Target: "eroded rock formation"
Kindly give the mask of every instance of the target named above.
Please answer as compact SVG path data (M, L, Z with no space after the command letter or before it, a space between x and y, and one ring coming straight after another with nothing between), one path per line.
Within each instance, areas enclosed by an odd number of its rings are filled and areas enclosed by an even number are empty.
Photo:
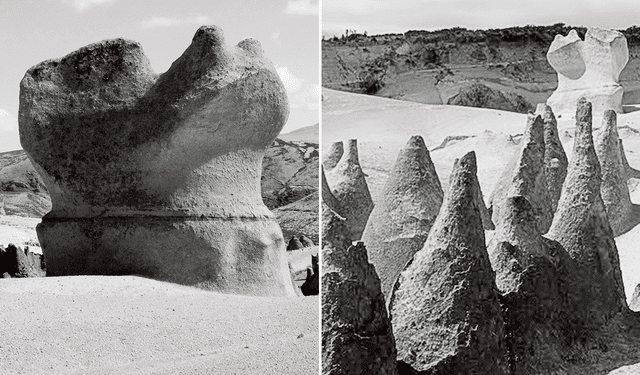
M6 248L0 247L0 274L7 274L8 277L16 278L37 277L42 277L46 276L46 267L42 255L30 252L28 248L23 249L10 243Z
M315 295L319 295L319 283L320 277L319 270L318 255L312 255L311 266L307 268L306 277L304 283L300 286L301 291L304 296Z
M560 197L564 180L566 176L568 164L568 160L558 134L557 122L551 107L543 103L537 105L535 115L541 116L544 123L544 172L546 179L546 186L551 200L552 212L556 211L558 201Z
M547 101L556 115L573 116L575 106L579 98L584 97L591 102L595 111L601 114L604 110L611 109L622 114L622 106L623 88L618 82L620 73L627 63L629 58L629 53L626 39L622 33L613 30L594 27L587 29L583 42L575 30L571 30L567 36L557 35L549 48L547 55L548 63L558 72L558 84L557 88Z
M351 239L355 241L360 239L371 212L374 206L364 174L359 163L357 144L357 140L352 139L347 141L342 157L336 166L330 171L325 172L326 181L331 192L337 203L336 212L347 220L347 225L351 234Z
M626 302L619 262L619 258L611 227L608 220L604 203L600 194L601 176L600 164L597 157L592 136L592 108L590 103L581 97L576 113L576 128L573 154L560 200L549 232L548 237L560 243L574 261L574 268L581 277L580 285L575 285L569 303L573 306L581 306L576 312L575 319L582 319L590 325L600 325L612 316L626 308Z
M397 374L395 341L385 306L385 301L380 288L380 282L373 265L368 262L367 250L362 242L351 246L351 234L345 220L323 204L322 231L323 246L322 251L322 373L326 375L366 375L370 374L391 375Z
M408 373L427 374L505 373L503 322L494 275L485 246L484 230L477 205L475 153L471 152L461 158L452 174L450 187L424 247L416 253L412 261L398 279L389 307L398 351L399 369Z
M323 163L324 170L329 171L333 169L338 163L342 157L344 152L343 141L337 141L332 143L331 147L328 152Z
M293 236L289 241L287 246L287 250L289 251L292 250L296 250L300 249L304 247L297 237Z
M625 151L624 149L623 142L620 138L619 142L620 152L624 169L625 177L627 180L631 178L633 178L640 179L640 170L638 170L630 166L626 157Z
M492 210L492 219L495 224L501 221L505 215L505 205L509 196L524 196L532 206L532 213L536 218L540 232L545 233L551 224L553 216L553 208L546 185L545 162L544 122L540 116L529 114L520 150L506 167L491 197L490 203Z
M600 193L605 206L608 219L615 237L627 230L633 225L631 216L633 207L630 198L629 190L627 184L627 175L621 150L619 137L617 128L616 113L611 110L607 110L604 114L602 126L595 136L594 140L596 153L601 166L602 182L600 188Z
M139 44L122 39L108 40L84 47L60 59L45 61L29 69L21 82L19 119L21 143L50 191L53 207L37 228L50 275L101 274L136 274L226 292L260 295L293 295L281 230L260 198L260 176L262 156L287 120L288 108L285 90L272 64L265 58L258 42L248 39L231 48L225 45L221 30L215 27L201 27L182 56L162 76L154 73Z
M367 247L371 262L375 267L380 279L383 293L388 301L392 289L398 277L416 252L422 248L442 204L443 192L439 179L427 148L421 136L413 136L399 153L394 166L387 180L380 198L380 202L375 206L367 223L362 239Z
M314 242L306 236L303 235L299 237L299 240L303 247L311 247L315 246Z

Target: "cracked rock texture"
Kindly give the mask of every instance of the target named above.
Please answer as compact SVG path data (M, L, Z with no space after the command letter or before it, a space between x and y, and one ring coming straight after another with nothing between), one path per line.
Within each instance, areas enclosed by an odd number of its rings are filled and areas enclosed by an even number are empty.
M191 44L165 74L155 74L138 43L121 39L107 40L84 47L60 59L44 61L28 70L21 83L19 120L21 143L49 190L53 206L37 229L50 275L105 274L135 274L223 292L257 295L294 295L287 266L282 232L260 197L261 162L266 149L280 131L288 116L288 105L284 87L271 63L265 58L258 42L247 38L234 47L226 47L220 28L203 26L196 33Z
M601 167L602 181L600 188L600 193L605 206L608 219L615 236L619 235L629 229L629 224L633 222L631 218L633 209L627 184L627 174L625 162L621 153L620 141L617 128L616 113L611 110L607 110L604 114L602 126L594 137L595 149Z
M357 140L352 139L347 141L341 159L333 169L325 172L325 175L329 190L335 199L337 204L335 211L347 220L347 225L351 234L351 239L354 241L360 240L370 214L374 206L365 176L359 163L357 144Z
M551 107L543 103L539 103L534 114L542 117L544 124L544 172L546 179L546 186L551 199L552 211L555 212L557 208L557 204L561 195L562 187L567 172L568 160L560 139L557 126L557 122Z
M616 245L603 200L600 194L601 176L600 164L597 157L592 136L592 108L590 103L581 97L576 112L576 130L572 158L556 213L547 236L560 243L574 262L575 269L582 277L582 284L579 291L574 291L571 297L575 300L569 302L574 306L581 306L581 310L576 315L575 319L583 319L591 325L600 325L614 315L627 307Z
M322 233L323 244L322 253L322 375L366 375L370 374L391 375L397 374L395 341L385 305L385 300L380 288L380 282L373 265L369 263L365 246L361 241L356 245L351 245L350 233L345 219L339 216L327 206L323 204Z
M495 280L485 245L484 230L477 205L475 153L471 152L461 158L454 169L449 190L445 195L443 204L422 250L416 253L412 261L399 277L389 306L398 352L399 369L403 373L428 374L505 373L506 365L504 361L504 325Z
M388 301L395 282L415 253L422 248L442 204L443 192L438 176L422 136L413 136L399 153L394 166L385 185L379 202L374 208L367 223L362 239L367 247L371 262L375 267L381 281L382 291Z

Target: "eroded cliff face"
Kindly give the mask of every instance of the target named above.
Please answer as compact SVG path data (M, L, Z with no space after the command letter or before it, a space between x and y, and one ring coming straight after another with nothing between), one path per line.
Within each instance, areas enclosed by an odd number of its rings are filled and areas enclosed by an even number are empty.
M521 104L501 109L514 111L527 107L523 103L533 104L545 102L557 87L557 74L547 60L546 54L556 35L566 35L574 28L578 36L584 40L586 28L557 24L550 26L532 26L485 30L470 30L458 28L435 31L408 31L403 34L392 34L369 36L354 34L345 37L327 38L323 41L322 50L323 87L346 91L369 93L385 97L431 104L447 104L450 98L478 83L504 95L520 95L524 100ZM640 59L634 58L640 51L640 27L631 27L620 32L627 38L630 60L620 74L620 83L624 89L623 104L640 103Z

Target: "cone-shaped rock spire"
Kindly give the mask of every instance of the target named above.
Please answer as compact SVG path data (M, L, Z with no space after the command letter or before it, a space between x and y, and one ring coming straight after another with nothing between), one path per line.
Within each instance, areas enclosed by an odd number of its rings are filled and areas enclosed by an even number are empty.
M603 201L600 194L601 176L600 164L597 157L592 136L592 117L591 104L583 98L578 103L576 114L576 131L572 158L556 213L548 236L561 244L575 262L579 274L589 285L585 285L586 292L575 296L579 300L571 301L576 306L581 306L585 311L589 311L586 317L592 321L598 318L606 318L626 307L626 302L620 269L618 253Z
M360 239L370 214L374 206L364 174L359 163L357 144L357 140L353 139L347 141L342 157L336 166L325 174L328 186L336 199L338 206L336 212L347 220L347 225L351 234L351 239L355 241Z
M617 128L616 113L612 110L606 110L604 114L602 126L594 138L595 148L598 159L600 164L602 176L602 180L600 193L606 209L608 219L614 234L616 236L629 229L632 212L632 205L627 184L626 172L620 145L619 137Z
M519 153L514 157L515 161L509 164L502 175L492 195L491 203L492 207L492 218L494 223L501 221L506 214L504 206L508 197L513 196L520 196L525 197L532 207L532 214L536 217L539 229L542 233L546 232L550 225L553 217L553 210L546 184L545 163L544 123L541 117L529 114Z
M399 278L389 305L397 344L399 367L419 374L504 373L503 352L503 322L493 273L486 250L484 234L476 197L476 155L472 152L461 158L452 174L450 187L423 249L416 253L413 260Z
M551 200L553 213L557 208L557 204L560 197L564 180L567 172L568 160L558 134L557 122L550 106L544 103L540 103L537 107L535 114L542 117L544 124L544 142L545 146L544 155L544 172L546 179L546 184Z
M383 293L387 299L398 277L416 252L422 248L432 225L442 205L443 191L428 150L421 136L413 136L399 153L395 165L388 178L378 203L373 210L363 234L363 240L367 247L371 261L375 266L381 281Z
M395 344L392 330L385 306L384 298L380 288L380 282L373 265L368 262L367 252L362 242L351 247L350 232L345 219L341 218L327 206L323 204L323 215L322 284L322 362L323 374L330 375L366 375L370 374L393 375L397 374Z

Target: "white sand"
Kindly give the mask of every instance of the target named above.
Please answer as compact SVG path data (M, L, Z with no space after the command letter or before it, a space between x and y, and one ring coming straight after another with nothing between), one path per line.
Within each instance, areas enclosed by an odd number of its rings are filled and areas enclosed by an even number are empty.
M0 373L5 374L303 374L318 374L318 297L272 298L225 295L133 276L114 277L87 276L0 280Z

